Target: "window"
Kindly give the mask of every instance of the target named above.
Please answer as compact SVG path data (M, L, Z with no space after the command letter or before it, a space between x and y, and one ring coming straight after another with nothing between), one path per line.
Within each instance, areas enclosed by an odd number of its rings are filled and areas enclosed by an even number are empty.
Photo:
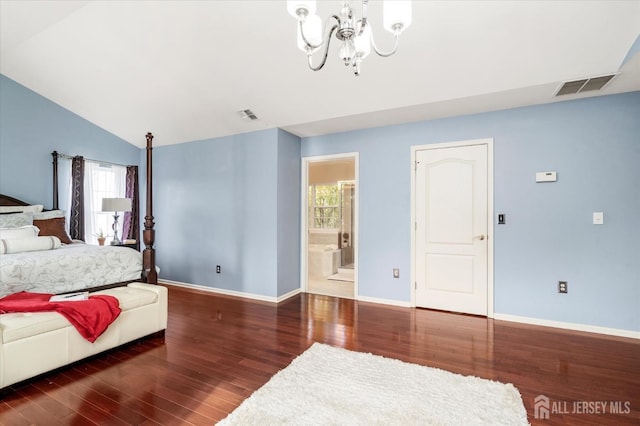
M334 184L328 185L310 185L308 190L309 210L309 227L317 229L339 229L341 224L340 219L340 201L338 185Z
M126 178L126 167L85 160L85 175L84 180L85 202L85 242L92 244L97 244L97 239L95 235L101 231L110 237L109 241L113 236L112 226L114 221L113 216L114 212L102 212L102 198L121 198L125 197ZM124 221L123 212L118 212L119 216L118 223L118 235L122 236L122 226Z

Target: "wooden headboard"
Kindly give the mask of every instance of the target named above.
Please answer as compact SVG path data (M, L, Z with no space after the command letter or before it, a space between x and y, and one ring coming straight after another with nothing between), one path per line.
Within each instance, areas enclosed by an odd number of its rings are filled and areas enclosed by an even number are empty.
M0 206L25 206L30 205L30 204L12 197L8 196L9 195L0 194Z

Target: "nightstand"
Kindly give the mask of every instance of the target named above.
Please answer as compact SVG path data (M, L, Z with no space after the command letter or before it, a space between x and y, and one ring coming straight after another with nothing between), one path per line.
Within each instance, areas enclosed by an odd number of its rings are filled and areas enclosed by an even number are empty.
M126 244L122 243L124 244L110 244L111 246L118 247L126 247L131 248L135 250L138 250L137 246L135 243L131 244Z

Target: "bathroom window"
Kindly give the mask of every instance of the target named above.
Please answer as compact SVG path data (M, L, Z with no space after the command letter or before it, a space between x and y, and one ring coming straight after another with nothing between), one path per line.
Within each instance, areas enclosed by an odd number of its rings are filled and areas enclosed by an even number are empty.
M334 184L326 185L310 185L308 194L309 206L309 226L316 229L338 229L340 226L340 202L338 185Z

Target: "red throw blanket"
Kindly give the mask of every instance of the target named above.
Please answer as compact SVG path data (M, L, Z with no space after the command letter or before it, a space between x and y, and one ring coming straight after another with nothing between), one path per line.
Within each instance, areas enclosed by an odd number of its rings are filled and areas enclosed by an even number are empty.
M37 312L54 311L59 313L65 317L78 331L85 339L92 343L98 338L119 315L121 311L118 299L112 296L106 295L89 296L89 300L75 301L49 302L51 294L39 293L31 293L23 291L0 298L0 314L23 312Z

